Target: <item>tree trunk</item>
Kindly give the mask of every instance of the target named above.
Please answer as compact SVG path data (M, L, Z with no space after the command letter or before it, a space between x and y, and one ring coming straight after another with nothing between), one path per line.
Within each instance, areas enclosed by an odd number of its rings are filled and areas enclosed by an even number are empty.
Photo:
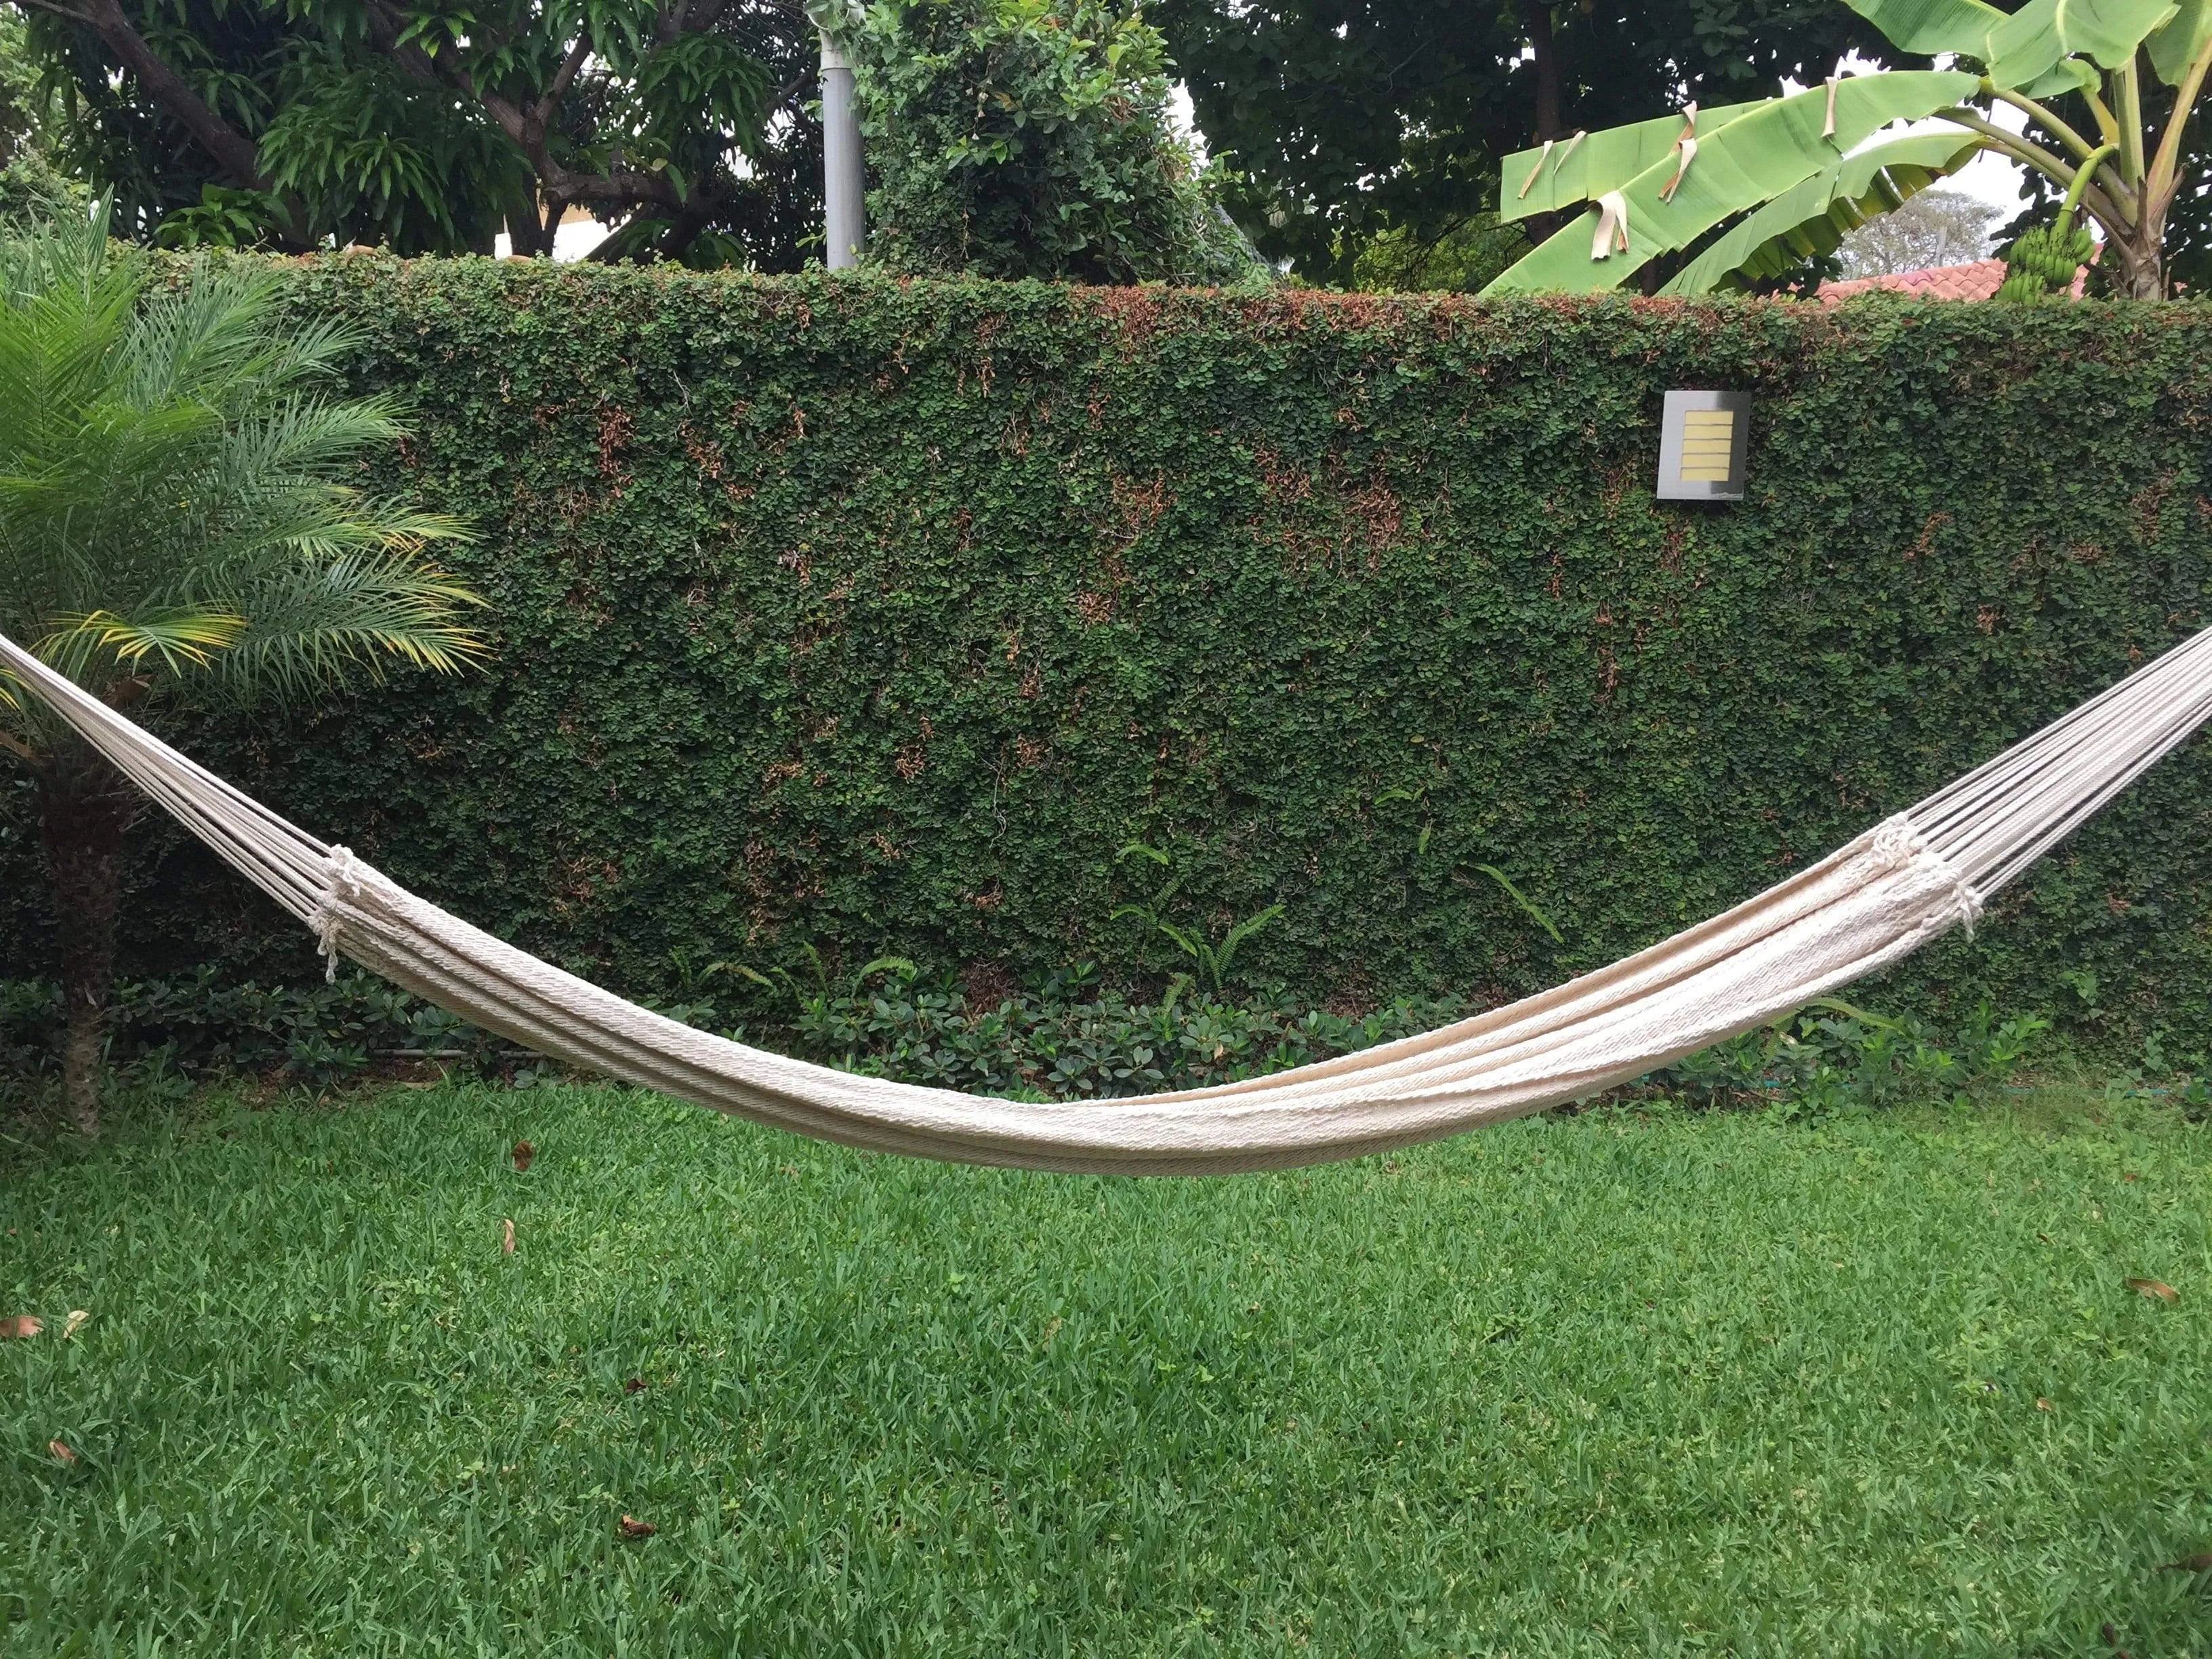
M1528 39L1534 82L1534 138L1538 143L1566 137L1559 54L1548 0L1522 0L1519 13ZM1522 225L1532 244L1541 245L1567 223L1569 216L1561 210L1529 215Z
M37 780L40 825L59 934L66 1026L64 1053L64 1098L73 1126L88 1137L100 1133L100 1076L121 899L125 839L140 806L135 792L104 760L74 743L50 757Z
M314 246L315 237L299 198L293 192L278 191L260 168L257 142L224 118L183 76L164 62L125 14L118 0L88 0L82 10L62 12L94 31L137 80L149 98L179 125L237 185L267 193L286 221L283 228L292 245L303 251Z
M1522 20L1529 40L1535 83L1535 137L1539 143L1565 136L1560 70L1555 35L1548 0L1528 4L1526 0L1521 8Z

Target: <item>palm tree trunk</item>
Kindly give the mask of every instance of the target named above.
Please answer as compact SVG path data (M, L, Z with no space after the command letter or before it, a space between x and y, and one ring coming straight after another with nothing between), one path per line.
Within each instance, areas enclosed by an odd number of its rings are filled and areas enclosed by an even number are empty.
M66 1024L63 1060L66 1104L73 1126L86 1136L97 1136L100 1125L100 1071L112 981L117 927L122 900L124 841L139 807L135 792L104 760L74 742L49 757L38 775L37 799L58 932Z

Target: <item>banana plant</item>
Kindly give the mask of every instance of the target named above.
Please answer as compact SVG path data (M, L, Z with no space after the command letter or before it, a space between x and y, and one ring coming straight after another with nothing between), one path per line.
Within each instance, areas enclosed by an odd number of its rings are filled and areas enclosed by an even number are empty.
M1978 0L1847 0L1905 53L1949 59L1949 67L1842 76L1793 94L1674 116L1553 142L1509 156L1500 172L1502 218L1584 210L1497 278L1487 291L1599 292L1620 287L1661 255L1691 254L1662 292L1691 295L1747 285L1811 252L1831 251L1842 234L1990 150L2043 174L2100 229L2116 289L2133 298L2166 297L2166 217L2179 194L2212 185L2185 167L2182 136L2212 65L2212 0L2034 0L2008 13ZM1994 118L2000 104L2027 118L2024 132L2012 133ZM1889 127L1932 120L1942 125L1899 137Z

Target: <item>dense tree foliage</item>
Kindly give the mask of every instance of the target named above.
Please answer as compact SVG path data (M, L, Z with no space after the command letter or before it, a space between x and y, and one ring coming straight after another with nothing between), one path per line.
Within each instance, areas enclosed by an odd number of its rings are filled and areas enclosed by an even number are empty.
M53 92L44 85L27 52L24 20L19 14L0 6L0 225L15 223L85 198L84 188L57 167L50 151L60 113Z
M1455 221L1420 228L1404 223L1388 224L1357 242L1349 284L1360 289L1390 292L1439 291L1475 293L1526 252L1529 244L1520 226L1501 222L1497 215L1483 210Z
M1171 124L1165 42L1128 0L881 0L850 29L869 164L877 181L870 198L873 258L898 272L1044 277L1113 283L1151 279L1206 283L1232 279L1254 269L1253 255L1214 202L1219 174L1202 168Z
M1878 31L1832 0L1677 0L1480 6L1449 0L1162 0L1154 9L1191 91L1200 127L1247 180L1237 209L1262 251L1314 282L1359 283L1362 253L1379 237L1394 236L1417 249L1446 243L1498 201L1498 164L1506 154L1531 142L1668 112L1691 98L1717 104L1772 93L1782 76L1818 81L1850 49L1887 50Z
M468 7L424 0L9 0L28 18L27 54L61 105L60 155L68 165L116 198L127 229L175 244L381 242L403 252L489 252L499 230L511 229L518 252L548 252L562 215L577 206L619 228L598 257L653 254L714 265L742 259L771 270L795 267L819 217L819 134L804 104L814 89L815 33L793 0L589 0L579 8L506 0Z

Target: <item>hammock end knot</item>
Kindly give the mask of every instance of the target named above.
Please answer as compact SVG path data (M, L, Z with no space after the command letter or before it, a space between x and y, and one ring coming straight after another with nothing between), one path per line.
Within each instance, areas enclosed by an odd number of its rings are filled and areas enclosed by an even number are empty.
M1952 885L1953 907L1940 922L1942 928L1960 922L1970 940L1984 909L1981 894L1952 862L1934 847L1908 814L1899 814L1883 822L1871 834L1870 853L1880 867L1887 873L1917 865L1941 874Z
M324 896L308 919L318 938L319 953L326 960L325 983L334 982L339 952L340 921L337 907L342 896L360 897L363 890L356 857L349 848L340 845L329 848Z

